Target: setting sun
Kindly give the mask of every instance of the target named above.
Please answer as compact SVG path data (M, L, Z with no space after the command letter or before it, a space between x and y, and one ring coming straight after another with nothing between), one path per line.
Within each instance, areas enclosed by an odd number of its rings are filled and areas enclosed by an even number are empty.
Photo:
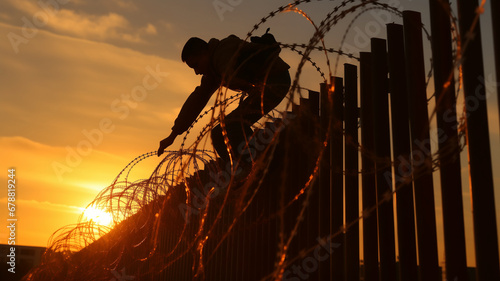
M99 225L111 227L112 223L113 223L113 219L111 214L102 210L96 208L92 206L88 206L83 212L83 220L86 221L92 221Z

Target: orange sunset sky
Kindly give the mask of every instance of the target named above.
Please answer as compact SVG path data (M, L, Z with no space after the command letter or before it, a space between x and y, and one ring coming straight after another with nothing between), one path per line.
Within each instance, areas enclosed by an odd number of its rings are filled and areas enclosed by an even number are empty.
M225 0L153 1L111 0L107 1L57 0L26 1L2 0L0 4L0 119L2 123L0 133L0 181L4 183L0 196L0 218L7 219L7 169L16 168L16 213L18 220L16 245L46 246L50 235L63 226L77 222L78 217L99 191L109 185L123 168L137 156L157 149L159 141L167 136L184 101L201 79L179 59L182 46L192 35L205 39L222 38L232 33L243 38L263 16L289 2L278 0ZM355 16L351 15L338 23L325 38L327 47L340 48L357 56L360 51L369 51L369 45L365 38L386 36L381 21L403 23L397 15L373 9L360 16L350 28L345 43L341 47L341 39ZM494 74L490 12L487 2L482 20L486 84L488 92L488 108L497 208L500 203L500 144L496 93L493 88ZM266 22L254 35L261 35L268 26L279 42L306 44L314 33L314 27L302 16L292 11L278 15ZM467 155L463 152L462 157L468 264L473 265L473 241L470 197L468 185ZM312 1L299 6L318 25L340 1ZM420 11L426 27L430 30L427 1L393 0L387 2L400 8ZM302 87L317 90L322 79L312 67L306 66L299 82ZM312 56L325 73L342 75L343 62L357 64L356 60L340 58L338 69L328 69L324 53L316 53ZM440 208L439 173L435 173L439 252L440 258L444 257ZM160 159L151 157L138 167L133 179L140 179L148 176ZM282 56L292 67L292 76L301 57L288 50L282 50ZM7 232L5 226L0 233L1 244L7 243ZM425 41L427 65L429 71L430 42ZM170 149L178 149L182 140L180 136ZM433 92L432 79L427 90L430 98ZM194 132L188 139L188 145L197 136ZM329 59L335 62L337 56L329 53ZM460 95L459 108L463 106Z

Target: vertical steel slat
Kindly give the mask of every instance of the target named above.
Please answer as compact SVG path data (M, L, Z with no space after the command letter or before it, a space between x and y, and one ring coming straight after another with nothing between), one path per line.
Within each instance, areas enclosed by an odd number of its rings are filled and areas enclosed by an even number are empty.
M434 77L434 84L436 104L436 115L438 130L439 162L442 202L445 256L445 270L447 280L468 281L467 268L464 217L462 191L460 153L457 126L454 72L451 44L451 27L449 14L451 5L445 0L429 0L430 7Z
M328 129L328 125L331 113L330 102L329 103L328 91L329 85L323 82L320 86L320 128L319 137L322 142L324 141L327 144L321 143L323 146L323 152L321 158L319 176L319 224L319 238L324 238L330 235L331 222L330 217L330 197L331 199L330 190L330 151L331 149L330 140L326 135ZM327 260L319 264L319 280L332 280L330 272L331 255Z
M375 179L374 146L373 113L372 98L371 75L372 55L368 52L360 52L360 114L361 136L362 175L362 183L363 229L363 255L364 277L364 281L379 281L378 245L377 214L375 207L376 205L376 188Z
M346 281L359 281L359 225L358 221L359 211L359 196L358 151L358 110L357 97L358 93L357 76L357 69L356 65L344 64L345 86L345 178L345 213L347 229L346 234L345 258L346 262Z
M376 174L377 201L379 205L378 214L380 260L381 280L388 281L396 281L395 249L394 218L393 210L392 189L392 182L387 181L387 174L391 175L389 114L388 105L388 82L387 77L388 73L387 64L386 40L375 38L371 38L372 64L372 82L371 80L373 94L372 96L375 140Z
M467 138L469 162L469 176L472 201L474 234L476 258L476 264L478 281L493 280L500 280L497 225L496 218L490 144L488 124L488 118L484 80L484 74L480 24L478 20L471 34L469 33L478 9L478 2L474 0L457 0L461 40L463 48L462 57L463 80L467 117Z
M396 191L397 225L400 274L402 280L413 281L418 281L417 268L416 238L415 229L413 187L409 178L411 179L409 168L411 149L408 107L409 107L407 93L405 62L403 25L395 24L387 24L388 48L388 61L390 77L389 84L390 89L392 132L394 165L394 182Z
M428 116L424 58L423 54L422 31L422 24L420 18L420 13L409 11L403 11L406 63L407 69L408 97L410 104L410 121L412 144L412 169L414 184L415 203L417 227L418 247L419 262L421 275L423 280L441 280L439 272L437 244L436 222L435 213L434 192L432 174L432 158L430 145L429 124Z
M331 201L331 232L334 236L332 242L340 245L332 254L332 274L333 280L344 280L345 274L345 268L344 251L345 247L344 238L344 232L342 230L344 223L344 196L343 163L343 106L343 79L339 77L334 77L333 81L334 85L333 94L333 111L331 117L331 126L330 130L331 134Z

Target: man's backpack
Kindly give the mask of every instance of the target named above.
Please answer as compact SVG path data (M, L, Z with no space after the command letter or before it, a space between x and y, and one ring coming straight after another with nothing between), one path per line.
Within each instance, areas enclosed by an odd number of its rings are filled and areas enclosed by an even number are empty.
M254 36L250 38L250 42L246 42L242 40L242 46L239 52L237 63L239 66L239 72L242 77L249 77L249 80L255 80L250 78L251 77L257 78L258 77L263 77L272 65L279 60L280 62L279 54L281 50L279 43L276 41L274 36L270 33L269 34L269 27L264 35L260 36Z
M250 38L250 41L254 43L265 45L271 49L272 51L270 52L274 53L279 54L281 50L279 43L276 40L274 36L270 33L269 32L270 28L267 28L266 33L261 36L254 36Z

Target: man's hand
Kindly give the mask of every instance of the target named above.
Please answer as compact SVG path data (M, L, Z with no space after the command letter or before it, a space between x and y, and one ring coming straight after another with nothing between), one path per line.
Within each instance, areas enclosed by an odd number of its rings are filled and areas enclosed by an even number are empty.
M159 156L164 153L164 150L170 146L174 141L177 136L173 131L169 136L161 141L160 140L160 145L157 154Z

